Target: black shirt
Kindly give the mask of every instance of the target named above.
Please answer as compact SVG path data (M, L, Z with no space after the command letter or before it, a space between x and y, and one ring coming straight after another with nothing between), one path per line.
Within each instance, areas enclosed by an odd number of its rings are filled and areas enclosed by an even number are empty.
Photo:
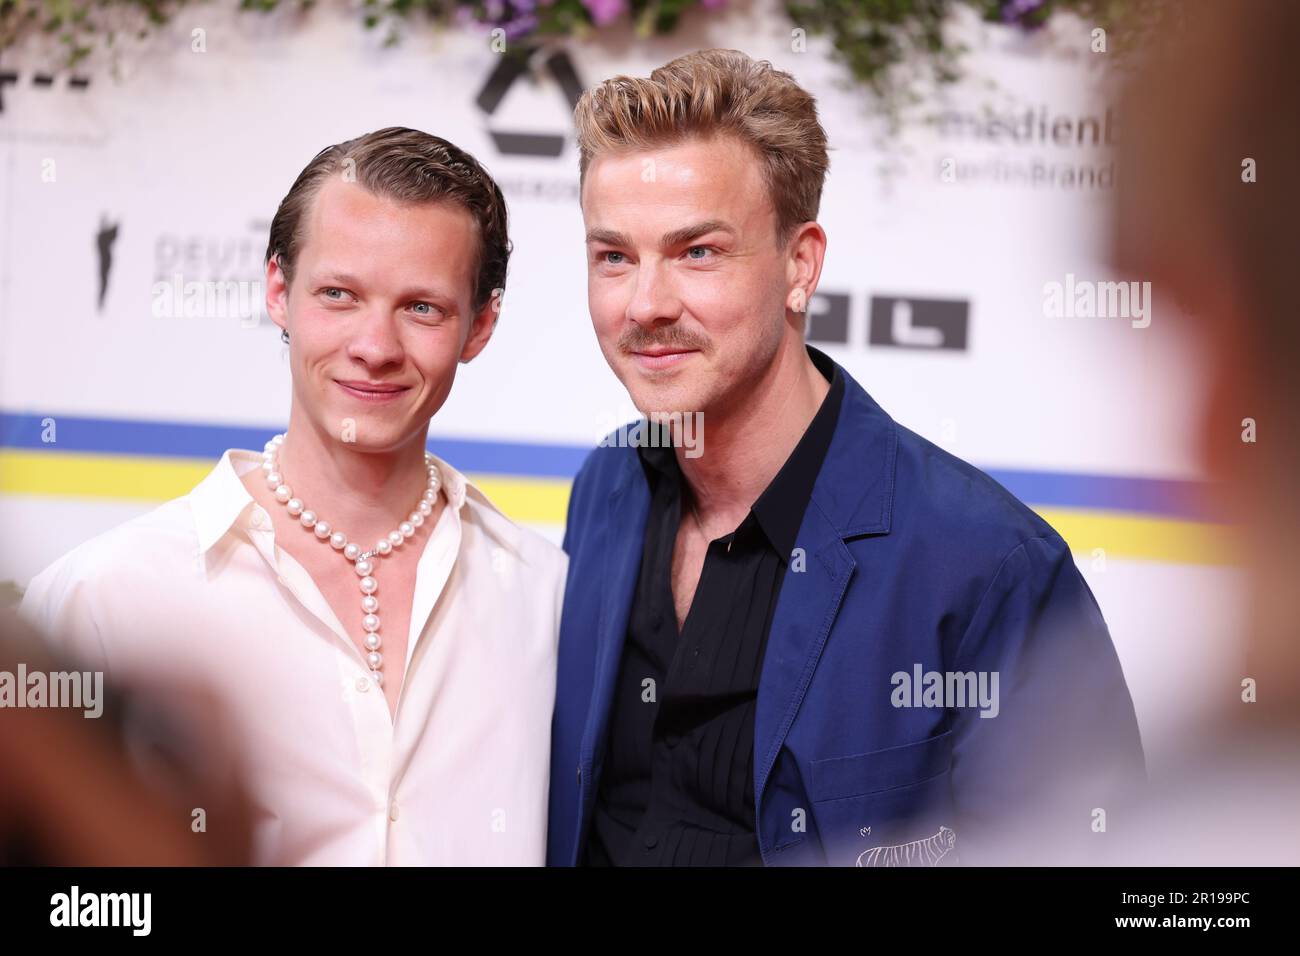
M809 348L814 363L832 386L795 449L734 532L709 543L693 602L679 636L671 584L672 557L681 514L684 482L672 447L637 448L652 492L643 553L612 704L607 752L583 860L588 865L761 865L755 827L753 756L755 708L765 646L778 596L810 496L835 428L845 386L837 367L824 354Z

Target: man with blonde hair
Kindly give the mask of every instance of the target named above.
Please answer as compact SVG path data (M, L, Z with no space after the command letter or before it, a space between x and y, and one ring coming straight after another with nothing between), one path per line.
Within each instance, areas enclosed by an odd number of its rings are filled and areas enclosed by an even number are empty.
M1114 783L1142 773L1142 754L1133 707L1103 618L1062 537L990 478L894 422L840 366L803 342L806 304L817 288L828 238L816 219L829 159L814 100L790 75L736 51L707 50L680 57L643 78L616 77L585 93L577 108L590 313L601 350L650 426L631 433L661 440L605 442L588 457L573 486L564 546L570 558L553 725L548 860L551 865L940 864L1002 860L998 822L1023 813L1043 820L1044 836L1082 832ZM684 422L703 422L688 448Z

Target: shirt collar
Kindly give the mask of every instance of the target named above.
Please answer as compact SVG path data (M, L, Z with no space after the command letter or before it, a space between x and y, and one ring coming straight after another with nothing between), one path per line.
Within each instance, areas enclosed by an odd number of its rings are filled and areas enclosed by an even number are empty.
M751 508L751 515L778 554L787 560L794 548L802 519L834 434L845 389L844 378L837 364L819 350L808 348L809 358L830 384L830 388L813 419L781 468ZM666 437L660 442L638 446L637 450L647 471L668 477L680 487L682 475L671 443Z
M200 554L204 554L215 545L255 501L241 480L242 475L261 466L262 458L260 453L243 449L227 449L216 466L190 493L189 498L196 529ZM495 506L487 496L454 467L435 454L432 458L439 469L445 494L455 515L460 516L467 503L474 503L473 511L481 518L488 532L516 552L520 552L520 529Z
M468 512L475 515L488 533L510 549L520 558L525 558L521 542L522 529L510 519L488 498L484 492L453 466L431 452L431 456L443 479L443 487L455 514L460 515L467 504L472 505Z
M261 454L241 449L227 449L216 466L188 495L196 530L200 554L206 554L255 501L240 479L241 475L261 465Z

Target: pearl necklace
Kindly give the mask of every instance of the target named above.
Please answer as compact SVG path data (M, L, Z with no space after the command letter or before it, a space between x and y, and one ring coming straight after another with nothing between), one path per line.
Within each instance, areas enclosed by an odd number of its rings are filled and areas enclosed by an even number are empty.
M367 649L366 660L372 678L378 686L383 684L380 624L378 599L373 594L379 588L374 577L375 565L371 559L376 556L386 556L414 535L426 518L431 515L441 484L438 468L429 452L424 452L428 475L428 484L417 507L398 528L379 540L373 549L363 552L357 544L349 542L341 532L334 531L328 522L322 520L299 499L285 482L278 466L278 453L286 436L282 433L274 436L264 447L262 467L268 485L276 497L305 529L313 530L318 539L329 542L330 546L354 564L363 596L360 603L363 613L364 645Z

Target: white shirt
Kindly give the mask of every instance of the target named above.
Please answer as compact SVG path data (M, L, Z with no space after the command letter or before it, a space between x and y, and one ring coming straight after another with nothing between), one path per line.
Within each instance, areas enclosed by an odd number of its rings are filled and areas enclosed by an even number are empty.
M31 580L19 612L108 680L179 673L200 677L220 695L236 721L256 805L255 863L282 865L543 865L557 641L567 558L552 542L511 522L456 470L436 456L447 501L418 562L405 674L394 717L357 648L302 565L276 544L270 517L238 478L261 464L260 453L232 448L193 491L81 544Z

